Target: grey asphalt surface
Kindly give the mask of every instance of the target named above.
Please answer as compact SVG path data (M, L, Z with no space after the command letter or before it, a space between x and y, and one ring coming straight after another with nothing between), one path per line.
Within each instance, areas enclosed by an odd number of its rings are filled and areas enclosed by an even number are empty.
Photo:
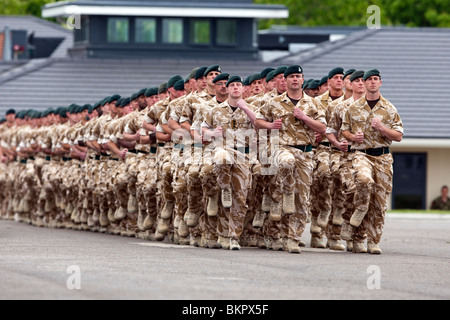
M381 246L383 254L379 256L304 248L301 255L250 248L236 252L196 248L88 232L56 229L43 229L10 221L0 221L0 299L104 299L229 300L369 299L450 299L450 217L433 218L388 216ZM72 265L79 269L81 289L69 290L67 283L73 284ZM368 284L377 284L373 280L379 270L380 288L370 289ZM310 239L308 228L303 237L309 246Z

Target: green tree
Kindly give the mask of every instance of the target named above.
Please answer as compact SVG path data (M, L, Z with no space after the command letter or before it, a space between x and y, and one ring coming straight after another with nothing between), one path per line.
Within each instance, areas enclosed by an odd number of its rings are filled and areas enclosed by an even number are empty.
M308 26L329 26L334 25L357 26L365 26L368 18L367 9L370 5L377 5L381 11L381 25L404 25L414 27L450 27L450 0L321 0L317 1L297 0L283 0L279 1L271 0L254 0L255 3L264 4L284 4L289 8L290 14L289 18L284 20L268 20L261 22L260 27L267 28L274 24Z

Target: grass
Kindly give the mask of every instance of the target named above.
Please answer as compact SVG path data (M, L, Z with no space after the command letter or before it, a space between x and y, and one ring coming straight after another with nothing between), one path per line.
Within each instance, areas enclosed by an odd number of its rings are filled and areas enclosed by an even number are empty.
M401 210L391 210L386 212L389 213L394 213L399 214L403 213L408 214L446 214L450 214L450 211L429 210L411 210L403 209Z

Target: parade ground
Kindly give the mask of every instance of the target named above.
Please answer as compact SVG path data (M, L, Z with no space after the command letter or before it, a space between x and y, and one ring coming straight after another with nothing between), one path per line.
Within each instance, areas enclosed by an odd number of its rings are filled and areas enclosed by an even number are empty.
M383 239L380 246L383 251L383 255L356 254L309 248L310 237L308 228L302 237L307 244L300 255L245 247L240 251L213 250L170 244L96 233L58 229L37 228L29 225L7 221L0 221L0 299L141 299L182 300L279 300L326 299L450 299L450 215L424 215L390 214L387 218Z

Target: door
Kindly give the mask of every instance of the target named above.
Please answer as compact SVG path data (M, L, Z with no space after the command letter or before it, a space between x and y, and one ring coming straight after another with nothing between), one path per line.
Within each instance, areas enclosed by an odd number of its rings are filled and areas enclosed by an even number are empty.
M393 179L392 208L397 210L402 209L426 210L426 199L427 153L394 153L394 177Z

